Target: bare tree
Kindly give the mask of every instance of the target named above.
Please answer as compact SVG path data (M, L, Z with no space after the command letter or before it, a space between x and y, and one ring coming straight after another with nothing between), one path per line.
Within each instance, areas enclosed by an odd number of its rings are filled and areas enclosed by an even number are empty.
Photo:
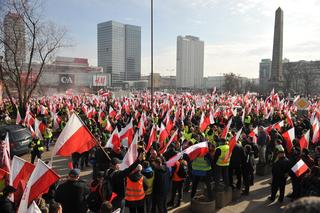
M65 38L66 36L66 30L58 26L51 22L46 21L41 14L43 10L43 0L3 0L0 11L0 51L0 55L4 55L4 60L1 67L0 74L0 79L3 83L6 93L12 104L14 104L14 97L16 96L22 114L25 113L27 103L32 96L38 84L41 75L44 70L46 64L51 61L56 51L61 48L66 46Z
M241 89L241 81L240 76L233 73L227 73L225 74L224 75L224 83L223 87L225 91L235 92L239 93Z

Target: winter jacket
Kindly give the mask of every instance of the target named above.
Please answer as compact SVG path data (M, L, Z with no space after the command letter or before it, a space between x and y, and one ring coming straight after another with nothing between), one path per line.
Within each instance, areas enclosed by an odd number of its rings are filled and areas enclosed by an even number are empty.
M79 180L75 181L71 180L67 180L67 181L59 185L56 192L55 196L55 200L60 203L61 203L63 211L63 213L72 213L74 212L83 213L87 212L86 199L89 193L89 189L87 185L84 181Z

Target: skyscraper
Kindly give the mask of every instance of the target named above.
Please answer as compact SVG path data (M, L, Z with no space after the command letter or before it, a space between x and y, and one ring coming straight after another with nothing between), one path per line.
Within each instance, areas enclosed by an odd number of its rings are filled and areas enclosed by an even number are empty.
M98 66L102 66L105 72L111 74L112 85L120 84L125 80L139 80L141 73L141 27L138 26L128 25L113 21L107 21L109 22L99 23L97 32Z
M4 37L5 43L4 47L5 51L5 55L6 61L7 61L9 66L21 66L24 62L26 58L26 46L25 29L25 25L20 15L15 13L10 12L5 15L4 20Z
M269 90L269 81L271 72L272 62L270 59L262 59L259 66L259 79L260 91L261 93L266 92Z
M272 65L270 80L271 86L277 89L281 88L282 87L283 77L283 67L282 63L283 51L283 12L281 8L280 7L276 10L275 15L274 38L273 45Z
M204 42L197 37L187 35L189 36L177 36L177 60L176 64L177 76L176 84L177 88L187 88L198 89L202 88L203 73L204 59Z

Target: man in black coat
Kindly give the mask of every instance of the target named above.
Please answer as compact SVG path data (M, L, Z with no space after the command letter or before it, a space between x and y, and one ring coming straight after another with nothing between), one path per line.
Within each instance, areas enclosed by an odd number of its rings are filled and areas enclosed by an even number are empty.
M90 191L86 183L83 181L79 179L80 174L80 170L78 169L72 169L69 173L67 181L59 185L56 192L55 197L56 202L57 202L61 203L62 207L64 213L74 213L72 212L85 213L87 210L86 199Z
M7 186L3 189L3 193L0 197L0 212L5 213L15 213L16 211L15 204L8 198L17 190L13 187L11 186Z
M237 143L232 152L231 159L230 157L229 172L229 183L233 190L235 188L239 189L240 191L242 183L241 174L242 174L241 169L241 164L244 160L244 150L242 146L242 145ZM236 187L233 184L233 177L234 173L236 175L237 179Z
M111 163L112 167L107 171L106 175L111 181L112 190L117 196L113 199L112 204L114 209L122 208L121 209L121 213L124 213L125 209L125 199L124 201L125 195L125 189L126 177L134 170L135 170L138 165L139 164L143 162L145 153L144 152L140 152L137 160L127 168L123 170L120 170L120 166L121 162L118 158L113 158L111 159Z
M153 164L155 175L153 186L153 199L152 212L156 212L156 208L158 209L158 213L167 213L167 197L169 193L170 185L170 181L171 181L169 168L164 164L163 163L162 159L158 158L156 158L156 159L153 163Z
M280 203L283 202L285 191L285 187L286 183L287 175L290 169L290 161L286 158L284 150L279 150L278 153L277 160L273 163L272 172L271 197L270 195L269 199L273 202L274 201L278 190L280 190L280 195L278 200Z

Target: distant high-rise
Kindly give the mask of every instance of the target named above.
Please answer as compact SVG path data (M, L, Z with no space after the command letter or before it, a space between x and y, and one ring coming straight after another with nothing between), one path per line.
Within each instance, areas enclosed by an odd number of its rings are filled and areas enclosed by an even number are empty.
M281 8L280 7L276 10L275 15L274 38L273 45L272 65L270 80L271 86L277 89L281 88L282 87L283 77L283 66L282 62L283 52L283 12Z
M98 66L103 67L104 71L111 74L112 85L115 85L125 80L139 80L141 75L141 27L138 26L128 25L113 21L107 21L109 22L99 23L98 25L97 36L98 62Z
M4 37L5 43L4 47L5 51L5 55L6 61L7 61L9 66L21 66L24 62L26 58L26 46L25 29L25 25L20 15L15 13L10 12L5 15L3 24L4 26Z
M260 92L269 92L269 81L271 73L272 61L269 59L262 59L259 66L259 78Z
M204 42L197 37L191 36L187 36L183 37L178 35L177 40L177 64L176 62L177 77L176 84L177 88L184 88L201 89L202 87L204 60Z

